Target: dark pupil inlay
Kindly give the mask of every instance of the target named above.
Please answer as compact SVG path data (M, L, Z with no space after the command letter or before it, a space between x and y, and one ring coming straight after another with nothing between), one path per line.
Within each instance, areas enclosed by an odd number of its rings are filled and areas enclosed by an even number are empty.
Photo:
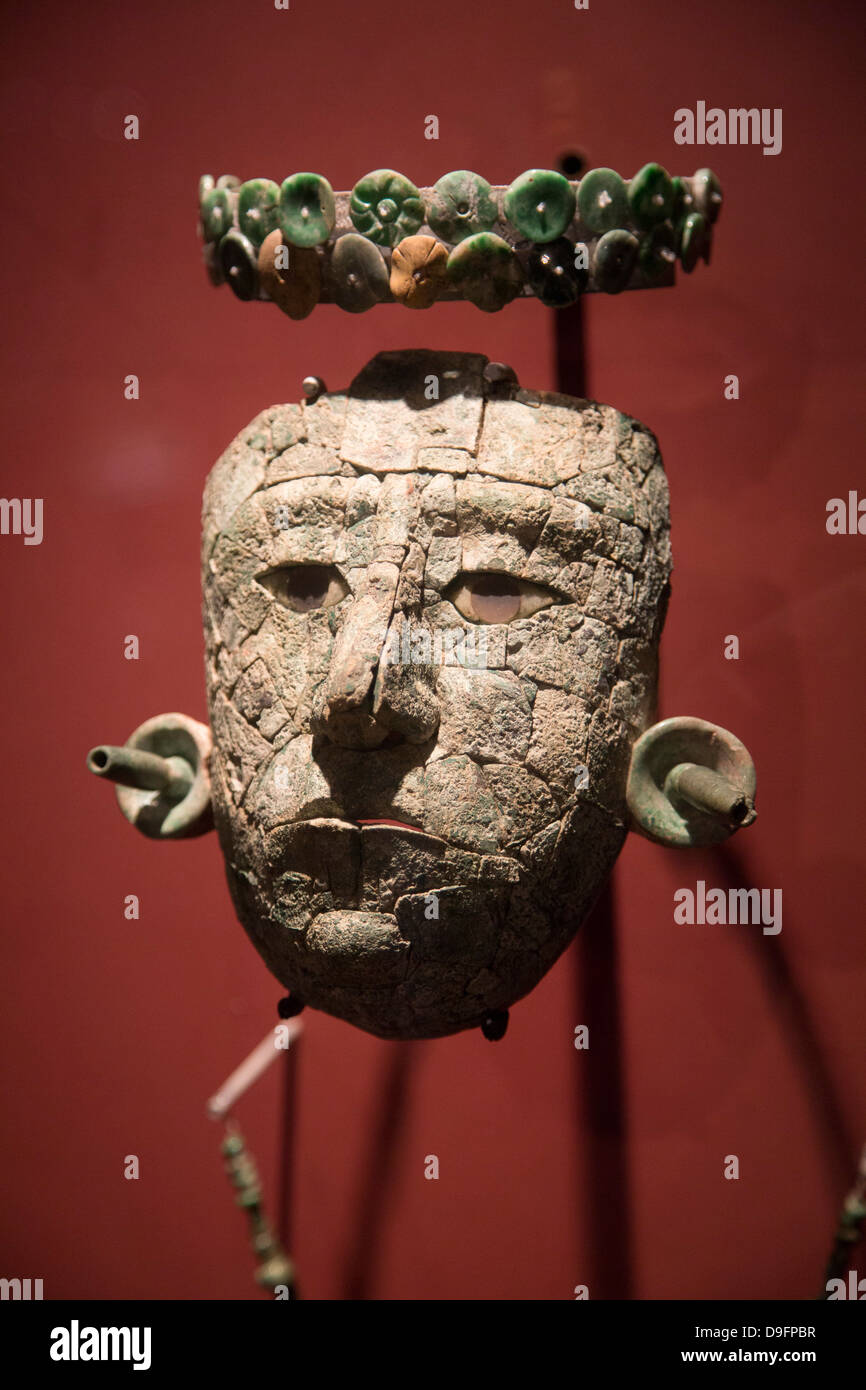
M288 571L285 581L287 595L299 611L307 611L321 606L326 596L329 585L329 571L319 566L307 565L294 567Z
M471 582L472 603L476 616L481 620L489 623L508 622L518 612L520 605L520 592L518 584L509 576L486 574L475 576Z

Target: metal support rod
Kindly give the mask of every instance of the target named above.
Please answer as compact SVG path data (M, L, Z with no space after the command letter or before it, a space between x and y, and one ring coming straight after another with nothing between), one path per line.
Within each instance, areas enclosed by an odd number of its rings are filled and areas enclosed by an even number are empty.
M167 758L137 749L108 745L102 745L91 750L87 758L87 766L95 775L131 788L157 791L172 799L181 799L190 789L193 779L193 772L186 760L179 757Z
M721 774L708 767L689 763L676 764L667 775L664 790L667 797L680 798L699 811L718 817L732 824L742 824L751 809L747 795Z
M629 1300L633 1292L633 1227L629 1191L629 1146L617 922L614 891L615 876L611 876L603 887L589 920L577 934L572 952L576 976L575 1018L587 1022L591 1036L600 1039L595 1063L576 1084L576 1115L579 1144L585 1151L585 1169L577 1186L577 1202L582 1203L580 1261L590 1269L588 1281L595 1297ZM588 397L588 355L585 349L583 295L572 306L548 311L554 340L557 391L583 399ZM561 170L571 179L579 176L586 160L572 155L560 159Z

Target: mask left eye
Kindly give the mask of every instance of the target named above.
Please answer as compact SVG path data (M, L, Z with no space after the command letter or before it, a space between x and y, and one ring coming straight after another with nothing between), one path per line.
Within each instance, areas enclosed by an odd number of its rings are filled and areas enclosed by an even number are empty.
M258 576L258 582L270 592L285 607L298 614L333 607L349 594L348 586L336 568L328 565L298 564L282 566Z
M462 616L472 622L486 624L505 624L517 619L529 617L556 602L556 596L546 588L504 573L462 572L452 584L446 596Z

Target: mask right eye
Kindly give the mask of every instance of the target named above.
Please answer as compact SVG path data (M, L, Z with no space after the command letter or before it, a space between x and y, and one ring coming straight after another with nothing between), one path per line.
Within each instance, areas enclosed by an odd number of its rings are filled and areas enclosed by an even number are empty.
M283 606L297 613L304 613L333 607L349 594L349 588L339 571L332 565L298 564L281 566L258 576L258 583L268 590Z

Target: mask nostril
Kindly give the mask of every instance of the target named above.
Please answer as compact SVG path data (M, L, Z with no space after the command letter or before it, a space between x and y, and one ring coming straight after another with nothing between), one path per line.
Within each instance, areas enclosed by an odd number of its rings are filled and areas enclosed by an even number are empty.
M407 743L407 740L403 734L391 729L388 733L381 746L384 749L401 746Z
M331 703L321 703L314 707L311 716L311 729L314 736L337 747L360 750L375 750L383 746L390 735L388 728L376 720L366 707L343 709L335 708Z

